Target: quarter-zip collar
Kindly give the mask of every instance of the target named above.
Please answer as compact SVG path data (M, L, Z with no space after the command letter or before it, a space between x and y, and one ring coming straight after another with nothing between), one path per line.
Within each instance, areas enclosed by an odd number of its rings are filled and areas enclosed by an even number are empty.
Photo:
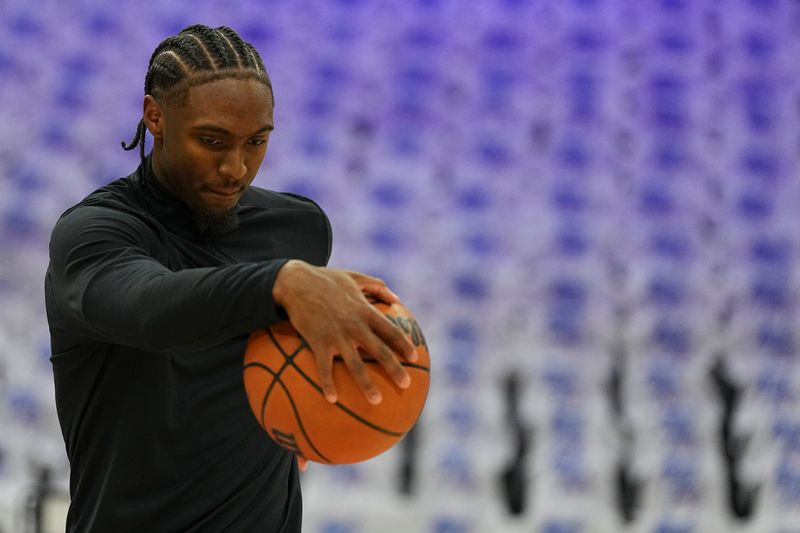
M208 240L208 236L201 233L198 228L191 208L166 187L162 183L154 173L152 166L152 156L151 153L137 170L137 183L143 197L145 208L162 224L168 229L185 237L195 240ZM240 206L238 202L235 209L239 210Z

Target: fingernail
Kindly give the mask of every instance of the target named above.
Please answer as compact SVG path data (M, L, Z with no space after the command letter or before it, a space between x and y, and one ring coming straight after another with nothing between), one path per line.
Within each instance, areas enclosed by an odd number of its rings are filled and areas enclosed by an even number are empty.
M370 393L368 399L369 403L373 404L374 405L380 404L382 401L382 395L378 392L373 392L375 393Z
M408 359L408 360L412 362L416 361L419 357L418 352L415 350L414 350L409 354Z
M399 300L399 298L392 290L387 287L386 290L392 297L398 300Z
M325 396L327 400L331 403L336 403L337 399L337 395L333 393L327 392L329 393L325 393Z
M401 379L399 383L399 386L404 389L408 387L411 383L411 379L409 375L405 374Z

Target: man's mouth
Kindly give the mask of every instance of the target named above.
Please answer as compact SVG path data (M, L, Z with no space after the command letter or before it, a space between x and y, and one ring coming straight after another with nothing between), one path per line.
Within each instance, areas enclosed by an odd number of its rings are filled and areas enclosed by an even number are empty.
M220 189L208 188L207 190L213 194L225 198L231 198L237 196L242 190L238 188L232 189Z

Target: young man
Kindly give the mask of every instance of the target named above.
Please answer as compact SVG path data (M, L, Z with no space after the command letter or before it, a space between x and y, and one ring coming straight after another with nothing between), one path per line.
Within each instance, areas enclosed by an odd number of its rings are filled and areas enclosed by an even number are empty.
M367 302L365 295L391 302L397 299L382 281L362 274L323 267L330 256L331 233L327 217L312 200L250 186L264 157L273 124L273 90L258 52L230 29L196 25L162 41L152 55L145 81L143 116L131 147L141 146L141 165L134 173L97 190L62 216L53 231L45 285L58 413L71 466L71 505L66 525L69 532L300 532L301 505L297 458L270 441L250 411L242 385L242 359L249 332L288 317L315 352L323 390L330 401L337 400L332 377L333 355L340 354L372 403L380 402L380 393L368 377L358 347L376 356L401 388L410 382L398 358L414 359L413 346L393 324ZM155 139L149 157L144 150L145 128Z

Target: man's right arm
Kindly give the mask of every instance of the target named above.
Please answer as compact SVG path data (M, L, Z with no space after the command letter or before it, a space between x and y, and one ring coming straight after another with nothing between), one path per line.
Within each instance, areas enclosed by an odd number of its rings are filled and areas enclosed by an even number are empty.
M69 212L56 225L50 241L49 294L58 315L72 332L91 339L132 346L151 351L177 351L202 349L282 319L272 297L273 282L285 259L253 263L171 271L147 252L153 237L143 223L131 216L101 207L85 206Z
M306 339L315 355L322 387L329 401L336 401L332 369L334 357L341 356L369 400L378 404L381 395L368 375L360 349L378 359L399 386L406 387L410 380L398 357L415 358L414 347L400 329L368 302L366 295L391 302L398 300L381 280L356 272L315 266L296 260L279 259L268 261L172 271L156 260L147 249L153 237L143 223L132 217L103 207L81 207L64 216L54 229L50 245L50 264L47 283L54 309L70 332L92 339L136 347L149 351L189 351L211 346L281 320L280 310L284 309L295 329Z

